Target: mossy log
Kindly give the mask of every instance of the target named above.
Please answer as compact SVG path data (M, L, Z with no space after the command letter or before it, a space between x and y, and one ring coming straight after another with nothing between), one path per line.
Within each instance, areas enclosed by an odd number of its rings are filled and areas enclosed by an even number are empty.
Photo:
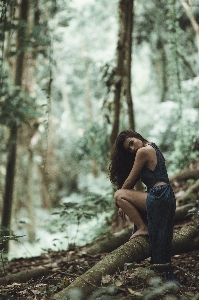
M38 268L29 269L31 270L26 270L19 272L15 274L9 274L1 278L0 279L0 285L9 284L14 282L19 283L25 282L32 279L36 279L42 276L46 276L48 274L49 270L48 268L40 267L36 267Z
M106 252L110 252L117 248L129 240L130 237L132 232L132 228L129 227L116 233L110 233L108 234L104 237L100 239L95 240L90 246L86 246L84 250L90 254L97 254Z
M96 240L89 246L84 247L85 252L86 252L90 254L97 254L105 252L110 252L114 250L128 241L132 233L132 229L133 228L129 227L121 231L116 233L111 234L111 233L106 236ZM177 208L175 214L175 222L179 222L183 220L187 217L188 213L189 210L194 207L192 204L186 204L188 205L184 205Z
M195 181L195 183L190 186L186 191L178 200L179 203L183 203L184 204L189 200L190 200L194 197L195 199L195 196L192 195L199 191L199 179Z
M195 226L186 226L174 234L174 236L172 246L172 255L180 254L195 250L199 248L199 228Z
M61 300L72 299L70 296L71 292L75 290L81 290L81 300L88 299L89 294L90 296L97 288L101 287L102 277L108 274L109 275L114 274L118 269L123 270L125 263L136 262L142 261L150 256L150 248L148 240L148 237L140 236L127 242L123 245L109 254L103 259L85 273L79 277L63 290L53 296L53 300ZM182 229L174 235L173 244L173 254L178 254L193 250L199 247L199 231L196 227L192 226L187 226Z
M189 210L193 208L195 206L192 204L188 204L181 206L177 207L176 211L175 212L175 223L182 221L188 217L188 215ZM191 215L191 214L189 215L190 217Z
M185 181L189 179L192 179L197 180L199 177L199 170L186 170L188 169L184 170L176 174L172 177L170 178L170 182L173 183L176 181L178 182L181 181Z

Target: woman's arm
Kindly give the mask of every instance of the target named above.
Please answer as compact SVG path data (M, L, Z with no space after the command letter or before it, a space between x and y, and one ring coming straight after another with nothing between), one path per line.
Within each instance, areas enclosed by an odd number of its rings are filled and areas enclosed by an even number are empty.
M135 161L131 171L129 175L125 181L122 187L122 189L132 189L136 183L138 177L142 169L147 162L148 162L150 154L149 153L148 149L147 149L144 147L139 149L138 150L136 154Z

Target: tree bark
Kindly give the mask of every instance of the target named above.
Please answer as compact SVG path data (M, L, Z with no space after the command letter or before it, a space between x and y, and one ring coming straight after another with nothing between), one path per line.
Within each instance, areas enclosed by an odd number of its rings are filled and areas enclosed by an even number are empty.
M132 227L128 227L118 232L108 234L107 236L99 239L96 239L91 245L84 247L84 251L85 251L91 254L97 254L105 252L110 252L114 250L119 247L126 242L127 242L132 234ZM189 204L181 206L177 208L175 212L175 223L182 221L188 217L188 211L195 206L191 204Z
M2 278L0 278L0 285L14 283L12 282L20 283L28 281L32 279L36 279L43 276L47 275L49 270L47 267L38 267L36 268L19 272L15 274L9 274Z
M33 148L32 150L30 146L29 148L29 151L27 176L27 194L28 204L27 208L29 216L30 222L28 225L28 239L30 243L34 242L36 238L35 227L36 224L35 219L35 213L33 197L32 184L33 186L33 175L32 177L33 171Z
M182 221L188 217L188 214L189 210L193 208L195 206L192 204L186 204L188 205L184 205L177 208L175 212L175 223ZM189 216L191 216L190 214Z
M108 234L104 239L104 237L100 239L95 240L90 246L87 246L83 249L90 254L97 254L105 252L110 252L117 248L123 244L128 241L132 233L132 228L128 227L116 233L110 234Z
M197 180L199 177L199 170L186 170L188 169L184 170L176 174L172 177L171 176L170 181L172 184L176 184L174 183L180 181L185 181L189 179L193 179Z
M11 54L9 53L17 51L15 47L13 47L13 36L15 39L15 30L13 29L9 29L7 32L6 42L6 46L3 52L4 52L4 57L6 60L8 64L8 68L9 76L14 82L14 70L15 70L14 66L15 62L15 58L12 56L9 55ZM18 12L18 5L17 3L13 1L14 2L10 2L8 7L9 9L7 17L6 15L6 20L4 25L4 29L6 33L6 23L9 22L11 23L16 17L16 12Z
M4 195L3 200L3 206L1 223L2 233L1 231L1 236L9 236L10 232L11 215L12 209L12 203L14 187L15 169L16 162L17 142L17 124L14 123L10 130L10 135L8 145L8 153L6 170L5 187ZM0 244L0 250L5 250L3 251L8 252L8 241L6 241L2 244Z
M85 71L84 76L85 82L85 86L86 102L88 110L88 118L90 122L93 121L93 115L92 98L90 85L89 70L89 63L87 57L87 51L85 45L83 45L82 50L82 55L84 62L84 69Z
M124 85L124 93L126 100L128 108L128 110L129 128L133 129L134 131L135 127L135 123L133 105L131 89L131 76L132 56L132 38L133 26L133 22L134 12L133 14L134 6L134 0L128 0L126 4L126 19L125 17L126 26L125 24L126 30L126 38L125 49L124 72L125 76Z
M196 21L191 11L191 7L183 0L180 0L182 5L186 11L187 15L189 18L194 30L196 34L197 43L198 55L199 53L199 25Z
M166 53L164 45L164 40L161 38L163 37L159 37L158 42L158 47L157 45L160 55L160 70L160 79L161 93L161 97L160 101L163 102L165 101L167 92L168 90L167 73L167 60Z
M117 49L117 63L115 72L114 83L115 88L114 93L114 98L113 102L114 106L114 110L113 125L111 134L110 139L111 149L118 134L120 122L121 99L123 94L125 100L126 100L128 111L128 116L129 126L131 129L135 129L135 122L134 117L133 104L131 90L131 76L132 54L132 42L133 20L133 16L134 0L120 0L119 5L119 29Z
M28 18L28 16L29 0L22 0L21 3L20 7L20 11L19 20L20 20L22 24L21 25L19 30L18 28L17 41L17 52L19 52L16 58L15 81L14 79L15 85L22 87L23 73L23 69L25 52L23 48L24 48L25 41L26 35L26 30Z
M120 121L121 99L123 93L127 103L128 111L128 116L129 124L130 128L135 129L135 123L134 118L133 105L131 91L131 71L132 49L132 39L133 17L133 6L134 0L120 0L118 9L119 11L119 28L117 48L117 63L115 72L114 83L115 88L114 91L114 101L113 99L114 109L113 124L112 131L110 137L110 148L112 149L115 141L117 137L119 131ZM115 213L117 226L124 226L124 222L117 218L117 213Z
M126 4L128 0L120 0L119 5L119 30L117 48L117 63L115 72L114 83L115 88L114 95L114 101L113 99L114 106L114 110L113 125L111 134L110 139L111 149L113 145L116 138L118 134L119 128L119 118L120 114L121 96L122 84L124 73L124 64L125 52L126 30L125 24L126 14Z
M70 292L74 290L80 290L82 297L81 299L88 299L88 296L92 294L97 288L101 287L102 276L109 274L110 275L114 273L119 269L123 269L125 263L131 262L138 262L147 258L150 256L150 247L148 241L148 237L140 236L132 239L109 254L106 257L85 273L75 280L66 288L60 292L54 295L53 299L56 300L70 299ZM192 226L188 226L175 233L174 236L172 250L172 254L178 254L193 250L199 248L199 231L196 227Z
M4 235L9 235L11 216L13 197L14 184L15 170L17 151L17 133L18 129L17 126L17 122L14 120L11 126L10 131L10 135L9 140L10 148L8 152L8 156L7 163L6 172L5 193L3 203L4 201L3 208L3 214L1 223L1 227L6 230L1 233ZM23 74L24 52L23 46L24 46L26 34L26 26L28 18L28 14L29 0L21 0L19 19L23 23L18 31L17 38L17 51L19 52L16 58L15 78L14 82L16 86L22 86ZM4 249L5 252L8 252L9 245L8 240L0 245L0 249Z
M199 190L199 178L195 183L190 186L183 195L183 196L178 199L178 202L182 204L185 204L187 201L192 199L193 198L193 194Z

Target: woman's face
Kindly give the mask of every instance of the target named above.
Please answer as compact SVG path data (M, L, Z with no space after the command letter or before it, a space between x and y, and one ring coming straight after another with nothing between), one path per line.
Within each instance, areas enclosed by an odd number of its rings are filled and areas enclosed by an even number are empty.
M126 150L132 153L136 153L138 149L142 148L144 146L145 142L141 141L141 140L134 137L128 137L124 142L124 146L125 150Z

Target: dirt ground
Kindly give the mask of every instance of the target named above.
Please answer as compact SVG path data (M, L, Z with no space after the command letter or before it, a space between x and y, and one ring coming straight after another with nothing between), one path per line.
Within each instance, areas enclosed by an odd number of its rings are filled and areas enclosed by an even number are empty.
M178 288L175 284L169 284L161 281L157 276L153 274L149 267L150 265L149 259L139 262L139 264L129 264L124 266L124 270L120 270L111 276L108 275L102 278L103 292L100 288L95 295L88 298L88 300L109 300L113 299L122 300L136 299L145 300L199 300L199 249L190 252L173 256L172 259L173 270L176 277L180 284ZM16 274L22 271L29 270L44 266L47 270L46 274L34 280L30 280L26 282L21 282L11 281L6 284L0 285L0 300L15 299L26 300L30 299L37 300L47 300L52 299L52 295L60 291L67 286L79 276L85 272L103 258L107 253L95 255L89 255L80 249L76 249L72 251L49 252L37 257L15 259L9 262L2 262L0 259L0 281L6 274ZM176 179L172 182L175 195L179 196L189 188L195 182L192 180L176 181ZM184 226L192 225L193 221L189 219L175 225L174 231L180 230ZM199 170L199 160L190 165L185 171L194 170ZM191 198L198 199L199 193L197 189ZM76 297L72 300L81 300Z
M149 263L149 258L137 264L127 265L124 270L119 271L112 276L105 276L102 281L103 286L107 286L107 294L103 295L97 294L95 299L107 300L112 299L121 299L125 300L132 299L155 299L159 300L164 299L170 300L181 299L179 300L199 299L199 249L192 252L176 255L172 259L172 263L174 268L174 272L181 285L178 289L176 285L170 287L160 281L156 276L149 280L146 274L152 272L148 269ZM30 280L24 283L16 282L12 282L0 286L0 299L32 299L37 300L41 299L45 300L50 299L54 293L58 292L68 285L76 278L90 268L105 256L107 253L96 255L89 255L77 249L77 250L65 252L65 251L46 253L38 257L15 259L9 262L5 262L0 269L2 278L6 274L13 274L25 270L29 270L37 267L44 266L48 267L48 274L35 280ZM175 230L179 230L183 226L187 226L191 222L183 222L175 226Z

